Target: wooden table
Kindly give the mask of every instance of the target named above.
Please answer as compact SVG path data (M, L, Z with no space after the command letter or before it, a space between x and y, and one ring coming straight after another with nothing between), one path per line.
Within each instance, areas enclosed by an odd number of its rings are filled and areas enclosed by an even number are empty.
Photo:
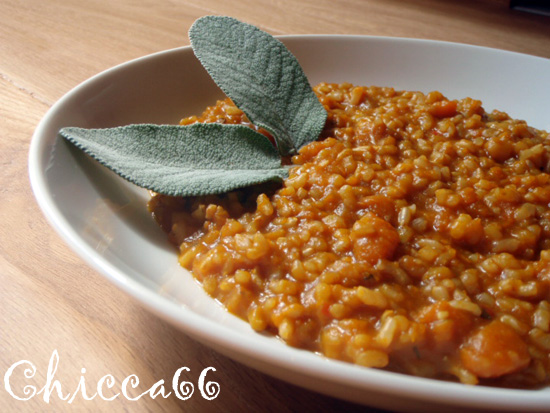
M187 31L194 20L205 14L230 15L258 26L274 34L327 33L362 34L437 39L506 49L550 58L550 18L509 10L507 0L463 1L427 0L301 0L245 0L229 2L224 0L1 0L0 6L0 235L0 371L2 378L17 361L26 360L36 365L36 376L25 380L19 367L12 376L10 383L20 398L25 383L41 387L45 384L48 365L54 351L60 356L56 375L65 393L74 393L83 370L91 395L98 378L111 373L118 383L128 375L136 374L145 388L163 378L168 382L179 367L188 366L196 377L205 366L215 366L222 392L214 401L204 400L198 393L185 402L173 397L130 401L121 396L109 402L97 397L89 402L78 396L71 405L54 395L48 405L40 395L24 402L13 398L2 384L0 391L0 411L70 411L74 409L96 411L330 411L334 410L359 411L361 407L298 388L251 370L206 348L148 312L90 268L77 257L49 226L35 203L27 178L27 157L30 139L35 127L48 108L67 91L89 77L116 64L151 53L188 44Z

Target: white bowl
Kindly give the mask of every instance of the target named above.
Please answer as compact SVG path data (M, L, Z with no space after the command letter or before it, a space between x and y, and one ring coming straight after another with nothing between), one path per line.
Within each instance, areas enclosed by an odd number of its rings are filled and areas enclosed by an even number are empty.
M351 401L393 410L488 409L503 411L548 411L550 407L550 389L523 390L477 387L414 377L360 367L324 358L316 354L292 348L275 338L253 332L247 323L229 314L205 294L189 273L179 267L175 250L146 210L147 192L128 183L88 158L57 136L58 129L67 126L96 128L138 123L177 123L184 115L197 114L222 95L195 58L190 48L184 47L147 56L121 65L95 76L69 92L50 109L35 131L29 155L29 172L33 189L39 204L52 225L73 249L94 268L149 309L201 342L238 361L291 383ZM349 82L361 85L393 86L397 89L429 91L438 90L451 98L474 97L482 100L486 109L500 109L541 129L550 129L549 103L550 91L550 60L492 49L424 40L354 36L283 36L282 40L299 59L312 84L320 82Z

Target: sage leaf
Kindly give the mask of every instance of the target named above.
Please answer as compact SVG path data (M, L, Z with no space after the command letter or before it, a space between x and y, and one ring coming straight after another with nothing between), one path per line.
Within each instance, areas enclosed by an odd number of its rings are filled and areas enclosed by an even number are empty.
M139 124L105 129L88 129L69 127L61 129L60 135L109 168L125 179L137 185L165 195L180 196L191 196L222 193L251 185L274 180L280 181L288 176L288 167L283 167L277 150L265 136L243 125L225 125L213 123L197 123L188 126Z
M293 155L300 147L317 139L325 124L327 113L314 93L298 61L280 41L256 27L239 21L233 18L221 16L206 16L197 20L190 29L189 36L194 53L216 83L222 90L248 117L255 125L265 128L274 136L281 156Z

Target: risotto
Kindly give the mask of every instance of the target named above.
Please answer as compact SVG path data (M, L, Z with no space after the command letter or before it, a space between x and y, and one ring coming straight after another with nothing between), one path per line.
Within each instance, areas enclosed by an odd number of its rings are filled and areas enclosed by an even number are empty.
M283 184L263 185L218 196L183 198L153 195L148 207L179 249L179 261L201 283L206 292L232 312L248 321L254 330L275 333L288 344L356 364L426 377L455 380L468 384L531 387L547 384L550 368L550 142L547 132L536 130L502 112L486 113L478 99L447 100L441 93L400 92L387 88L322 83L313 89L329 114L321 139L305 146L288 163L294 165ZM225 99L200 115L182 119L182 125L197 122L243 123L254 127L231 101Z

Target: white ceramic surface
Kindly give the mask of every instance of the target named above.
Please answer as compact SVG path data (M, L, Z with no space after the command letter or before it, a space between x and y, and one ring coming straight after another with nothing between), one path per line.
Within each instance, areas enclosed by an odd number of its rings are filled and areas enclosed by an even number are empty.
M104 276L162 318L168 320L194 338L243 363L292 383L348 400L388 409L414 411L476 409L492 409L500 411L550 411L550 388L538 390L517 390L476 387L418 378L350 365L286 346L278 339L253 332L246 323L227 313L205 294L188 273L178 266L175 251L146 210L148 192L129 184L56 137L58 130L63 126L108 127L133 123L176 123L182 116L198 113L222 95L195 59L190 48L180 48L159 53L126 63L95 76L69 92L50 109L38 126L33 137L29 157L29 171L33 190L40 206L55 229L78 254ZM324 81L386 86L402 89L427 91L438 90L450 98L473 97L482 100L486 109L500 109L539 128L550 130L550 60L486 48L422 40L352 36L286 36L281 38L300 61L312 84Z

